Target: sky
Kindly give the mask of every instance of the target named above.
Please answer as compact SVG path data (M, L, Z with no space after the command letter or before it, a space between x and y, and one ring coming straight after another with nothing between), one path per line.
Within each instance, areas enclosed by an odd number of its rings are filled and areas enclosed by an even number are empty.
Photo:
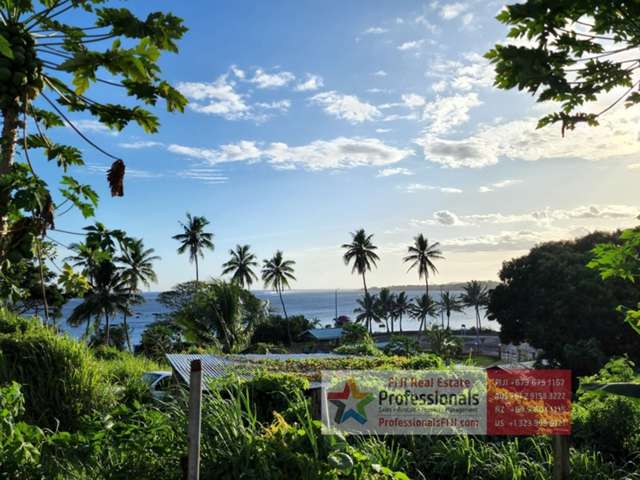
M260 1L236 0L230 2L153 0L122 3L142 16L153 10L169 11L182 18L189 31L179 43L180 54L165 54L160 61L163 75L191 101L184 114L155 110L162 123L159 133L150 136L134 126L115 133L82 115L73 117L77 125L95 142L127 162L125 198L110 198L103 173L112 161L83 143L69 130L59 134L58 140L71 142L83 149L87 166L73 171L80 181L92 184L102 197L95 219L141 238L163 258L156 266L159 282L151 290L160 290L194 278L194 266L176 252L177 242L172 240L187 212L208 218L216 249L201 261L201 277L218 277L231 247L248 243L262 261L279 249L296 263L296 289L359 288L362 280L343 264L340 245L349 241L351 232L362 227L372 235L382 261L368 276L368 285L422 284L402 260L408 246L419 232L440 245L446 260L440 261L434 282L496 279L503 261L524 254L537 243L634 225L638 214L637 186L640 175L639 111L618 106L604 117L600 128L579 127L562 139L558 125L536 130L535 121L554 107L537 103L526 93L494 89L492 68L482 56L496 43L505 41L506 28L494 19L504 3L484 0L450 1ZM89 222L73 211L56 219L59 230L78 231ZM104 89L98 93L103 100L119 101L121 91ZM50 236L64 244L79 240L76 236L53 231Z

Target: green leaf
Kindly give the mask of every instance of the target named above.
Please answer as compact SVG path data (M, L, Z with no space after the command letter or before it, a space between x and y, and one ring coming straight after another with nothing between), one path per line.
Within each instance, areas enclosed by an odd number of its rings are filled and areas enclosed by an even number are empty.
M585 391L589 391L614 394L634 398L640 398L640 384L636 383L628 383L616 382L618 383L596 384L584 384L580 386Z
M1 54L10 59L14 58L13 52L11 48L11 46L9 42L4 36L0 34L0 54Z

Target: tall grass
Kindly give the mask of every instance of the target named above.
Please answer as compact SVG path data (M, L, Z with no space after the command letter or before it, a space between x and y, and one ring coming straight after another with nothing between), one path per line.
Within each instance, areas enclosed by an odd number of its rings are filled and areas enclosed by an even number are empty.
M31 423L51 429L73 430L77 428L81 417L96 410L103 411L113 406L115 399L114 391L101 375L96 361L89 350L82 344L69 337L57 334L47 328L33 325L30 328L9 333L0 334L0 384L15 381L21 384L25 400L25 419Z

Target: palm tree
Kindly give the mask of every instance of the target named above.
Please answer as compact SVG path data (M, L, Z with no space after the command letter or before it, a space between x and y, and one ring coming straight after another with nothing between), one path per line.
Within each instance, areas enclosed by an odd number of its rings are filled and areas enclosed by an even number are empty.
M375 295L371 295L367 291L362 298L355 300L359 306L353 311L356 315L356 321L360 323L364 323L368 331L372 334L372 325L373 321L379 322L381 317L380 314L380 300Z
M175 240L179 241L181 244L177 251L182 254L189 250L189 262L195 262L196 276L196 282L199 282L199 270L198 257L203 258L205 249L214 250L213 238L213 234L204 231L205 227L210 223L204 216L192 216L188 213L186 213L187 221L186 223L179 222L184 232L171 237Z
M295 281L294 270L295 261L291 260L284 260L282 251L278 250L270 260L263 260L262 278L267 288L271 287L277 292L280 298L287 327L287 331L289 343L292 343L291 333L284 301L282 294L283 288L290 288L289 280Z
M222 281L216 281L208 284L192 297L196 308L186 308L179 311L176 316L176 323L181 326L185 334L186 338L197 343L210 344L213 340L221 343L223 352L230 353L237 351L250 327L249 317L250 313L243 300L243 294L246 293L239 285Z
M234 250L230 250L229 253L231 256L230 260L223 264L223 270L222 274L225 275L232 273L232 282L244 288L249 288L258 277L251 268L256 267L258 264L256 260L257 258L250 250L250 245L237 245Z
M379 308L379 315L380 319L384 320L386 328L388 334L390 330L389 325L389 321L391 318L391 331L393 332L394 328L393 319L393 314L395 302L395 297L393 293L387 288L382 288L379 293L377 300Z
M478 349L480 344L479 339L481 328L481 321L480 308L487 305L489 300L489 291L486 286L475 280L466 283L464 287L464 292L461 298L462 301L465 306L474 308L476 316L476 341Z
M87 325L85 335L88 336L91 318L95 318L98 325L103 317L105 324L105 334L104 341L105 345L110 345L110 321L116 313L129 313L130 296L128 287L116 265L110 260L101 261L92 276L94 280L92 285L83 298L83 302L75 308L67 320L70 325L77 326L83 321L87 320Z
M365 294L368 293L365 276L366 272L371 270L372 266L376 266L376 262L379 258L375 251L377 248L372 242L373 234L367 235L364 229L360 229L353 233L351 243L341 245L346 251L343 256L344 263L347 265L353 261L352 273L356 272L362 276Z
M428 240L422 233L414 238L414 245L408 246L408 255L403 259L405 263L411 262L409 269L418 268L419 278L425 277L426 294L429 295L429 272L435 275L438 271L433 261L444 259L438 242L430 244Z
M140 284L148 288L152 282L157 282L157 276L153 268L153 261L161 260L159 256L154 255L154 249L145 249L142 239L127 239L123 242L121 255L117 260L124 265L121 273L123 281L127 285L130 296L131 304L144 302L144 298L140 294ZM124 313L123 321L128 349L131 351L131 346L127 321L127 312Z
M419 319L420 323L419 330L426 330L427 326L427 317L436 317L438 313L437 304L428 294L424 294L420 297L416 297L410 307L410 315L415 319Z
M407 296L406 292L402 291L395 296L394 307L394 316L399 318L399 329L401 334L403 330L402 327L402 323L403 315L409 312L410 308L410 302Z
M440 307L440 312L446 314L447 320L447 330L451 329L450 328L450 317L452 312L462 312L464 306L461 300L458 296L454 295L448 290L441 294L441 298L437 305ZM444 324L442 326L444 329Z

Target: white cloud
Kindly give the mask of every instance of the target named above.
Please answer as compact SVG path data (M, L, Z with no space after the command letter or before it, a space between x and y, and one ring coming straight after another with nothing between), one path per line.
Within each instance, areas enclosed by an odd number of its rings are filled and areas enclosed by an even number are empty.
M376 131L376 133L382 133L382 134L391 132L393 130L391 129L381 128L377 128Z
M374 76L382 77L386 77L388 75L386 71L382 70L379 70L373 73Z
M363 34L368 35L376 35L383 34L388 32L388 29L380 27L370 27L364 31Z
M488 213L463 215L447 212L457 219L455 225L475 226L488 224L493 225L518 224L526 224L549 225L559 222L582 220L587 220L591 222L599 220L610 220L635 219L640 212L640 207L625 205L590 205L586 206L580 206L568 209L558 209L546 208L523 213ZM433 226L438 218L434 217L424 220L411 220L410 224L417 225L424 224ZM438 223L445 224L443 221Z
M282 72L268 73L259 67L255 72L253 77L248 82L255 84L259 89L275 88L284 86L295 80L295 76L293 73L285 71Z
M296 91L311 91L316 90L323 87L324 83L323 78L317 75L310 74L306 74L306 78L304 82L298 83L295 88Z
M474 18L474 15L471 13L467 13L463 15L462 20L463 25L467 27L470 26Z
M493 86L494 76L494 69L490 62L477 52L463 54L460 60L444 59L438 59L431 64L426 74L427 77L434 77L440 79L432 88L438 92L443 92L448 87L461 91L466 92L470 91L477 87L485 88Z
M640 146L637 126L640 122L640 112L632 109L621 109L601 118L599 127L578 126L563 138L559 126L555 125L537 129L537 119L532 117L495 124L481 124L474 134L455 140L442 138L428 131L420 138L416 139L416 143L423 147L427 160L449 167L465 167L478 168L496 164L503 158L526 161L535 161L557 159L580 159L601 161L605 160L635 158L640 154ZM607 134L598 135L599 131Z
M425 220L421 220L413 219L410 221L410 225L415 227L424 225L433 226L441 225L446 226L464 226L468 224L461 220L459 216L452 212L447 210L441 210L433 213L432 218Z
M447 87L447 82L444 80L440 80L433 84L432 85L432 89L437 93L441 93L445 91Z
M464 193L461 189L450 187L440 187L418 183L413 183L403 187L403 190L408 193L414 193L422 191L438 191L442 193L455 194Z
M196 112L220 116L229 120L234 120L251 117L251 110L249 106L245 101L245 97L234 90L235 82L229 81L227 75L222 75L213 82L208 83L204 82L178 82L177 87L180 92L192 101L189 103L189 107Z
M478 191L482 193L486 193L495 191L495 190L504 188L518 184L522 183L522 180L516 179L505 179L507 180L500 181L492 184L479 187Z
M120 147L128 149L139 149L150 148L164 145L160 142L154 141L133 141L131 142L123 142L118 144Z
M311 101L323 108L325 112L337 118L346 120L352 123L360 123L373 120L381 116L381 112L373 105L363 101L359 100L357 96L351 95L344 95L334 91L327 91L311 97Z
M76 120L72 120L73 125L81 131L83 132L98 133L114 135L118 135L118 131L110 129L110 128L99 121L95 119L80 119Z
M198 181L210 185L225 184L229 178L219 172L219 170L204 166L190 168L177 172L177 176L190 180Z
M633 164L629 164L627 167L628 169L633 170L639 170L640 168L640 163L637 163Z
M388 168L382 169L378 171L377 177L386 177L400 175L410 176L415 174L408 169L400 167L396 168Z
M522 250L530 248L537 243L538 243L549 239L537 232L524 230L520 231L505 231L495 234L487 234L475 236L468 236L450 239L441 241L442 246L448 250L467 251L511 250Z
M289 99L285 99L277 101L269 102L259 102L255 104L255 106L266 110L274 110L282 112L286 112L290 109L291 103Z
M423 40L417 40L415 41L411 41L405 42L398 46L397 49L401 51L407 51L414 50L418 49L422 47L425 41Z
M457 17L468 9L467 5L460 2L455 3L451 3L443 5L440 9L440 15L443 19L447 20L451 20Z
M246 75L244 71L236 66L237 65L231 65L230 69L231 73L235 75L238 78L242 80L243 79L245 79Z
M302 146L290 146L284 143L272 143L263 145L253 141L244 141L233 144L224 145L217 149L206 149L177 145L169 145L168 150L174 153L205 160L212 165L225 162L238 161L256 162L263 160L276 168L287 169L299 167L311 170L342 169L363 166L384 166L394 164L414 154L412 150L398 148L388 145L377 139L357 137L353 138L339 137L330 141L318 140Z
M433 134L440 134L449 133L456 127L469 121L469 111L482 103L475 92L471 92L464 94L458 94L451 96L441 97L439 96L433 101L426 103L423 112L423 117L429 124L427 132Z
M426 102L424 97L416 94L404 94L401 96L403 104L410 108L416 108L424 106Z
M126 167L126 177L130 179L132 178L141 179L147 179L158 178L163 176L163 174L158 172L152 172L147 170L143 170ZM88 164L86 167L90 173L98 173L103 174L107 172L110 167L101 165L93 164Z

